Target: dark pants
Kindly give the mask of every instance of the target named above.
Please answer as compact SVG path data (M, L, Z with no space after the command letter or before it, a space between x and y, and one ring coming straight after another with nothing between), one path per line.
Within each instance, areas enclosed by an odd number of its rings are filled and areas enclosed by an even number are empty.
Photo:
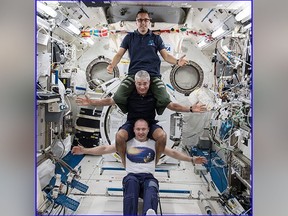
M142 173L136 174L130 173L124 177L122 182L123 186L123 193L124 197L123 204L123 215L137 215L138 209L138 199L139 197L143 199L143 215L146 215L147 209L153 209L157 214L158 202L158 194L159 188L158 181L152 174Z

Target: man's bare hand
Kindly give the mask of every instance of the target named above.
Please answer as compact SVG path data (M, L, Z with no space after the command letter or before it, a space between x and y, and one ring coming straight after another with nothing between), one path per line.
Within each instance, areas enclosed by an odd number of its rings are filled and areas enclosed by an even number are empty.
M183 58L187 55L183 55L180 59L179 57L178 64L178 66L183 66L189 63L188 62L186 59Z
M198 102L199 103L197 103L193 105L192 106L192 111L195 112L203 112L207 111L207 108L205 104L202 104Z
M90 100L85 94L85 98L79 97L77 97L75 101L77 104L78 105L82 106L86 106L90 105Z
M75 155L81 155L85 153L83 151L84 147L79 145L78 146L74 146L71 151L72 154Z
M201 156L194 156L193 159L194 164L200 164L207 163L207 159L205 157Z
M107 71L109 74L113 74L113 68L111 64L110 63L107 67Z

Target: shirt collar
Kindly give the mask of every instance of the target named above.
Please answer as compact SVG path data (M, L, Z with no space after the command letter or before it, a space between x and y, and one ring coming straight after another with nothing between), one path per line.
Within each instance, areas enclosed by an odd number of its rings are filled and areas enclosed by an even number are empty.
M135 94L138 94L136 95L144 97L152 95L152 92L150 88L148 89L147 94L143 96L138 93L136 87L135 90Z
M148 31L144 36L149 34L151 37L152 33L152 32L149 28ZM141 34L140 34L138 30L137 28L134 32L138 35L143 35Z

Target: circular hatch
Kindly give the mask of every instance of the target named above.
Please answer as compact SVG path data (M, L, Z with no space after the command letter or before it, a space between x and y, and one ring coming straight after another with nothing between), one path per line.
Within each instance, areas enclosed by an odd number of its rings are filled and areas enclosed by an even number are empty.
M91 62L89 64L87 67L86 72L86 78L90 88L95 89L100 85L107 81L113 79L111 78L119 77L119 70L117 66L113 68L113 73L111 74L108 73L106 67L107 69L107 67L111 61L110 59L106 58L103 56L99 56L99 57L95 59Z
M202 68L196 63L192 61L189 61L187 65L181 67L179 66L174 66L170 74L170 81L175 90L186 95L188 95L197 88L201 87L202 83L203 83L204 75Z

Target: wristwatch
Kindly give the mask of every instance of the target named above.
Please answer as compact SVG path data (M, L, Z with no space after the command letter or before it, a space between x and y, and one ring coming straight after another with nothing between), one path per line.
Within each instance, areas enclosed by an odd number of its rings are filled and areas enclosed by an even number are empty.
M190 108L190 112L193 112L192 107L191 105Z
M176 65L178 65L179 59L176 60Z

